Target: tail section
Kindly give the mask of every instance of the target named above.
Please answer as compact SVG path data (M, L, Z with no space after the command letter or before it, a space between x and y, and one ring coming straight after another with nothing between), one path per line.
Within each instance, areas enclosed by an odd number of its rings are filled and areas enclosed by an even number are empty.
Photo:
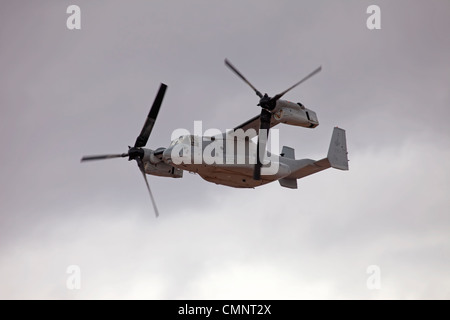
M349 168L348 164L346 140L345 130L335 127L332 136L328 152L327 158L316 161L310 159L294 160L289 163L292 173L288 176L279 180L280 185L290 188L294 188L297 186L292 183L292 179L299 179L332 167L341 170L348 170Z

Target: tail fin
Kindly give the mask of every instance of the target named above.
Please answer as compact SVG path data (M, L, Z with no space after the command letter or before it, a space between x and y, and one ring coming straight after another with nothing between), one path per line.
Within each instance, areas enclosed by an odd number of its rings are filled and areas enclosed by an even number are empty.
M327 157L330 163L331 167L342 170L349 170L347 153L346 137L345 130L337 127L335 127L332 136Z
M281 186L287 188L293 189L297 189L298 187L296 178L283 178L278 180ZM283 146L281 156L285 158L294 160L295 162L295 150L292 148L285 146Z

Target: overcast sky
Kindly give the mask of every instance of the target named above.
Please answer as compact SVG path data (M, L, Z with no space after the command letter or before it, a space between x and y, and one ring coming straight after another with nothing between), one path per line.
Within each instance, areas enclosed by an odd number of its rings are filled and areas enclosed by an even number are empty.
M0 170L0 299L105 299L450 299L450 125L450 2L446 0L420 1L345 0L297 1L85 1L0 1L0 143L3 155ZM255 93L225 67L223 61L227 56L260 91L276 95L322 64L322 72L285 96L317 112L320 124L315 130L280 125L280 144L295 148L297 158L324 158L334 125L346 129L351 171L330 169L298 181L298 190L283 189L277 182L254 189L244 190L211 184L187 172L181 180L148 176L161 216L156 220L145 185L135 164L122 159L80 164L81 155L125 152L139 133L161 81L169 87L147 147L168 146L173 129L184 128L193 131L194 120L202 120L204 128L229 129L260 113ZM374 3L381 7L381 30L368 30L366 7ZM81 30L68 30L66 8L73 3L81 7ZM81 271L81 290L69 290L66 285L69 265L78 265ZM367 287L369 265L379 267L381 288L372 290Z

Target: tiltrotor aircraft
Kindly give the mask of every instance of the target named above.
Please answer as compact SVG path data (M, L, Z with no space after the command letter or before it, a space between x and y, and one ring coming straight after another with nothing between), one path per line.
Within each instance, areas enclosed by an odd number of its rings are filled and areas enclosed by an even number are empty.
M348 163L345 130L335 127L333 131L327 157L320 160L303 159L299 160L295 159L294 149L284 146L280 155L276 156L266 151L266 144L270 128L280 123L309 128L316 128L319 124L316 113L299 103L294 103L281 99L286 93L322 70L320 67L286 90L272 97L259 91L226 59L225 64L238 76L253 89L260 99L258 104L261 108L260 114L229 131L213 136L205 136L183 135L173 140L167 148L162 147L154 150L145 147L153 128L167 88L166 84L161 84L158 92L142 129L133 147L129 147L127 152L119 154L84 156L80 161L96 160L125 157L129 160L135 160L143 176L152 201L156 216L158 216L158 211L147 179L146 174L164 177L181 178L184 171L197 173L205 180L214 183L239 188L252 188L275 181L279 182L282 187L297 189L297 180L331 167L342 170L348 170ZM252 141L257 136L257 142Z

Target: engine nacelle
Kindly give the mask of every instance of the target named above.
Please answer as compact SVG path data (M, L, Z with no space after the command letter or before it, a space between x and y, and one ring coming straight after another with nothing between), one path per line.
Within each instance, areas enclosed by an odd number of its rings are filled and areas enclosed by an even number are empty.
M163 162L158 162L160 163L153 164L149 162L145 162L145 172L148 174L158 176L167 177L178 178L182 178L183 174L183 170L174 167L170 165Z
M164 177L181 178L183 175L183 170L174 167L162 161L161 156L162 158L162 153L166 148L159 148L155 150L147 149L143 148L144 152L143 163L144 161L145 171L146 173L152 175Z
M283 100L279 100L273 113L274 120L290 125L299 126L310 128L316 128L319 124L317 114L313 111L304 107L301 103L294 103L287 101Z

